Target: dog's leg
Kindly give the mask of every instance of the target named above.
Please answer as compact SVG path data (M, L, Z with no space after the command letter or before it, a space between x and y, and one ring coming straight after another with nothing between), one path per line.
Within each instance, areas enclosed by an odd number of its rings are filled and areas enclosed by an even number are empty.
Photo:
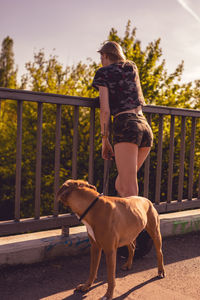
M113 294L115 286L115 281L116 263L116 257L117 249L112 249L114 250L106 251L105 252L107 268L108 284L108 286L107 291L105 295L100 299L106 300L110 300L113 298Z
M126 247L128 247L128 251L129 253L127 261L121 268L123 270L130 270L132 266L133 259L136 245L136 239L135 241L131 243Z
M97 276L97 273L100 261L101 255L102 250L93 239L89 236L90 238L91 247L90 250L90 272L89 277L85 284L81 284L77 286L76 290L78 290L84 292L88 290L95 280Z
M148 220L146 228L147 231L153 240L155 247L157 256L158 266L158 277L161 278L165 277L165 273L163 261L162 244L162 239L160 231L160 223L159 218L157 215L153 214L150 219L149 217Z

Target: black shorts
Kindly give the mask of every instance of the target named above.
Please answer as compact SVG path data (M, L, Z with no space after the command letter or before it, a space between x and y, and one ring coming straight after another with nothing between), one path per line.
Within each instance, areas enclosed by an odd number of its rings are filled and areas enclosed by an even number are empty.
M146 119L143 115L139 115L132 113L126 113L119 115L116 117L114 117L113 126L113 143L114 145L121 142L127 142L137 144L139 148L144 147L151 147L153 144L153 134L151 128Z

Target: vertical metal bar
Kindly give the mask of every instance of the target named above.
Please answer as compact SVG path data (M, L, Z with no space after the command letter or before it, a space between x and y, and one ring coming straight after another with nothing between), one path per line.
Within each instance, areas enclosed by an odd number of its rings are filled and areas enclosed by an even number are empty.
M179 174L178 191L178 201L181 202L183 197L183 192L184 174L184 168L185 150L185 144L186 126L186 117L184 116L182 116L181 133L181 137L180 154L180 163Z
M109 172L111 164L111 161L109 160L104 160L104 170L103 185L103 193L104 195L108 195L109 189Z
M109 174L112 161L110 160L104 160L104 168L103 185L103 193L104 195L108 195L109 191ZM110 119L109 126L110 130L109 129L110 133L112 132L112 122L110 117ZM111 133L110 135L109 138L111 139Z
M149 155L147 157L145 161L144 168L144 194L143 192L144 197L148 198L149 194L149 182L150 166L150 152ZM150 114L147 115L147 120L150 126L151 126L151 119L152 115Z
M199 173L198 186L198 199L200 199L200 173Z
M74 108L74 114L73 135L73 146L72 163L72 177L73 179L77 179L77 161L78 143L78 133L79 115L79 108L80 107L76 106Z
M162 153L163 135L163 115L159 115L159 127L158 142L158 146L157 161L156 178L156 184L155 199L155 203L158 204L159 204L160 200L161 181L161 177L162 163Z
M175 117L173 116L171 116L171 120L170 135L170 143L169 156L169 160L168 177L168 181L167 198L167 203L170 203L172 199L172 190L173 172L174 154L174 141L175 121Z
M60 149L61 131L61 108L62 108L60 104L57 104L56 123L56 133L55 150L55 154L54 173L54 208L53 215L56 216L58 215L58 204L56 200L56 194L58 190L59 186L59 182L60 176L59 177L60 165Z
M193 192L193 185L194 167L194 163L195 147L195 143L196 125L196 118L194 117L193 116L192 121L191 136L190 153L190 157L189 174L189 178L188 195L188 199L191 200L192 200Z
M21 171L22 151L22 117L23 103L22 101L18 101L17 104L17 140L16 159L16 176L15 195L15 221L19 221L20 219L20 207L21 187Z
M90 113L90 126L89 143L89 169L88 180L90 184L93 184L94 174L94 145L95 127L95 108L91 108Z
M42 151L42 121L43 115L42 117L43 111L42 113L43 108L43 104L42 103L38 103L37 122L37 137L36 156L36 180L35 199L35 218L38 219L40 218L40 205L41 187L41 169Z

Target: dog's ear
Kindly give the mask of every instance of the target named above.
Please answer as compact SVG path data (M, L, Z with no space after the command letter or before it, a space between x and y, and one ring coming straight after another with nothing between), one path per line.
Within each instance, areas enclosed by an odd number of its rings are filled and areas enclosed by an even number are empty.
M70 180L65 181L61 188L58 191L56 195L56 201L60 201L65 205L67 205L67 198L72 191L77 189L79 186L83 186L82 183L83 185L82 181L70 179Z
M58 191L56 195L56 200L57 202L61 201L62 203L66 205L67 203L66 204L67 200L67 197L71 192L73 190L74 186L73 182L71 180L67 180Z
M82 180L76 180L75 182L74 180L74 184L73 182L74 186L78 187L76 188L82 187L80 188L84 187L92 189L96 191L97 190L95 186L92 185L86 181Z
M96 191L97 191L96 187L92 185L87 182L85 186L88 188L92 189Z
M89 182L82 180L67 180L64 184L68 186L68 187L72 187L73 185L73 189L84 188L84 187L92 189L96 191L97 190L95 186L91 185Z
M72 191L77 189L80 188L84 188L84 187L95 190L95 191L97 190L95 186L92 185L86 181L80 180L75 180L69 179L71 180L67 180L62 186L57 193L56 198L57 201L60 201L66 204L67 198L67 197Z

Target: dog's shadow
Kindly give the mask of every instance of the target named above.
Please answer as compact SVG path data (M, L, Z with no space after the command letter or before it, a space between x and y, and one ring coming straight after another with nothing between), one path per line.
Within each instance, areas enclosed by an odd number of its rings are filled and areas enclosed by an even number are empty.
M156 276L134 287L122 295L112 299L115 300L122 300L126 298L132 293L137 290L143 287L148 284L149 284L158 280L160 280L161 279ZM65 298L62 299L64 300L79 300L84 299L86 298L86 294L97 287L101 285L106 283L106 281L102 281L92 286L88 291L84 293L82 292L74 291L73 295L71 295Z
M128 291L122 295L119 296L115 298L112 299L114 300L121 300L127 298L130 294L139 289L145 286L146 285L158 280L160 280L160 277L159 279L156 275L156 277L154 277L136 286L132 288Z
M62 299L63 300L79 300L84 299L86 298L86 294L90 292L92 290L96 288L101 285L105 284L107 282L105 281L100 281L102 282L95 283L91 286L89 290L85 292L82 292L74 290L74 291L73 295L71 295L67 297Z

